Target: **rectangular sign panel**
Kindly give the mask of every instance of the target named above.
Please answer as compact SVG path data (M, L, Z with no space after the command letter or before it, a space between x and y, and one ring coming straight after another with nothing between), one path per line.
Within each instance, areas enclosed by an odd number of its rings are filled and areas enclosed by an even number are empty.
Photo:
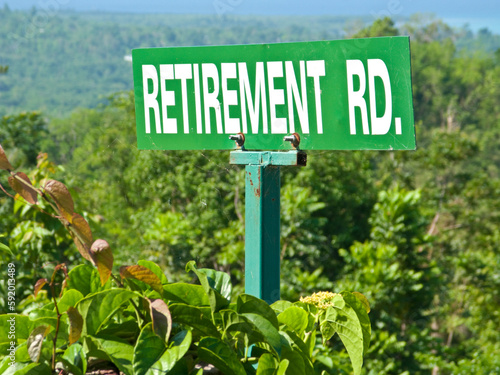
M415 150L415 138L412 97L409 37L384 37L378 38L271 44L136 49L132 50L138 143L140 149L182 150L213 149L229 150L237 147L228 136L243 132L245 139L244 148L250 150L290 150L291 144L284 141L284 136L296 133L300 136L300 150Z

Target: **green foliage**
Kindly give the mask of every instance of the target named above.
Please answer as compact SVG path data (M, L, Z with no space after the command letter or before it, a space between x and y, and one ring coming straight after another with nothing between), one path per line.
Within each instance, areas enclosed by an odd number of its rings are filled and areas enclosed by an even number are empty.
M433 296L441 291L439 285L439 270L434 263L428 261L426 248L425 223L420 213L419 206L421 197L418 191L406 191L396 188L389 191L382 191L379 195L379 199L373 210L370 220L372 227L370 239L362 243L356 243L347 250L342 250L341 254L346 262L344 278L340 284L345 288L364 286L368 300L375 301L371 307L372 315L376 317L377 331L373 340L372 359L368 365L368 369L383 374L392 372L383 369L389 364L381 364L386 361L391 362L393 367L416 374L421 366L415 358L421 350L425 353L433 349L436 343L432 339L422 347L428 334L427 328ZM383 351L389 358L380 358L380 349L385 345ZM419 343L416 347L412 347L413 339ZM396 355L400 363L394 364Z
M93 292L83 285L77 289L68 281L76 278L76 268L67 275L68 287L63 289L59 298L52 294L53 301L27 315L16 315L16 341L18 353L25 344L28 348L29 357L16 357L17 361L31 368L39 366L81 374L93 368L89 358L98 358L115 366L126 374L153 374L159 371L173 371L177 373L196 373L201 361L213 365L226 374L238 374L257 373L252 364L258 363L259 371L277 371L286 359L296 365L301 374L313 374L313 357L314 340L307 339L320 331L325 342L337 332L348 349L354 368L354 373L359 375L364 351L368 348L370 323L364 306L353 293L343 292L339 300L343 303L322 310L300 303L292 304L281 312L282 301L276 303L277 311L263 301L249 295L241 294L233 305L222 295L230 288L228 275L212 270L197 270L192 262L187 267L201 277L202 287L207 281L212 285L197 290L196 304L178 304L175 300L183 299L184 290L168 283L164 285L168 293L160 299L163 308L161 314L170 318L161 320L148 306L154 306L150 296L154 289L145 282L135 291L107 284L103 290ZM166 323L173 333L171 337L159 335L157 329ZM8 330L8 320L15 315L0 315L1 329ZM99 285L101 280L97 271L86 281L92 285ZM210 301L214 292L226 303L213 306ZM10 343L7 333L0 345L4 346ZM5 369L9 360L6 356L0 364ZM207 312L197 318L193 311ZM54 343L51 357L49 348Z
M141 318L131 303L125 301L96 337L57 350L58 360L76 375L95 365L84 350L93 349L100 361L120 361L126 369L134 368L134 348L130 342L143 334L147 337L171 336L141 365L143 370L165 356L168 367L183 352L185 326L197 346L204 336L202 353L216 362L231 362L235 351L245 347L245 339L256 343L243 366L258 359L258 373L306 373L307 361L282 346L278 357L276 336L267 345L256 344L262 334L256 331L252 337L236 334L238 328L260 325L230 304L213 315L229 298L229 290L217 293L220 283L232 280L231 298L235 304L243 289L244 227L244 171L228 164L228 155L220 152L180 152L136 151L133 94L125 91L105 99L100 95L130 86L130 72L122 58L134 46L194 45L340 38L341 19L226 17L222 21L195 16L130 16L57 14L44 30L23 39L23 23L37 13L1 12L0 34L13 29L15 34L0 40L10 71L0 77L0 112L44 108L62 118L48 120L38 112L15 114L2 118L0 169L35 168L28 176L0 173L1 186L18 201L0 194L0 250L3 259L16 265L17 312L34 310L29 316L18 315L25 327L20 334L24 343L35 327L33 321L50 327L58 319L48 286L56 264L68 263L69 280L59 303L63 311L59 344L72 341L78 333L78 317L70 307L86 296L115 288L106 246L97 260L88 255L93 241L83 221L75 219L80 254L91 259L85 266L76 261L79 256L59 219L42 214L52 209L42 198L32 207L22 202L36 196L26 179L37 189L51 179L62 177L63 168L52 165L44 155L37 160L38 151L48 151L55 161L65 166L64 181L79 204L72 208L56 188L48 199L70 219L76 209L94 229L92 237L108 239L114 249L113 264L130 264L130 259L148 259L120 269L122 287L151 301L166 300L173 322L171 331L152 321L170 322L159 302L146 302L138 296L131 299L145 319ZM500 262L500 156L498 149L500 114L500 61L498 35L452 28L441 21L423 15L411 17L406 24L383 19L360 31L358 36L411 35L414 103L418 151L405 153L352 152L309 152L307 168L282 169L281 220L282 297L293 302L318 290L362 290L372 302L370 317L374 323L370 348L364 351L365 374L461 374L498 372L500 289L497 266ZM310 307L282 301L272 307L288 343L309 354L315 373L352 373L351 357L340 339L322 343L320 328L303 337L306 314L314 314ZM51 358L52 329L32 352L45 361ZM189 350L170 372L186 374L196 353ZM194 274L184 272L186 263L194 259L201 267L196 269L206 285L191 284ZM0 308L6 313L7 284L0 280ZM29 363L29 350L25 343L18 349L18 359ZM64 102L54 96L36 94L38 89L51 86ZM16 371L48 372L41 362ZM83 52L90 69L71 66ZM32 52L37 50L37 69L26 68ZM65 275L59 270L54 285L58 296ZM31 295L37 279L48 280L35 297ZM73 110L76 100L79 106L91 105L95 108ZM79 87L78 95L69 94L68 87ZM222 322L229 325L223 338Z
M395 36L399 35L399 31L395 26L394 22L390 17L380 18L375 20L372 25L361 30L352 36L355 38L365 38L387 36Z
M41 146L42 139L46 138L48 132L47 119L42 116L40 112L26 112L16 115L3 116L0 120L0 139L4 148L9 154L9 159L14 167L30 167L36 165L37 161L37 155L42 151Z
M34 298L47 286L50 298L28 305L23 315L11 314L0 315L0 329L4 334L0 340L0 347L7 348L15 347L15 365L9 355L0 356L0 369L14 374L31 373L64 373L83 374L94 369L98 363L110 368L115 367L124 374L156 374L162 372L197 375L205 364L210 364L225 374L250 374L285 371L300 374L314 374L314 348L317 331L325 344L337 332L348 351L355 375L360 374L364 353L368 350L371 330L364 299L361 295L342 291L327 308L301 303L291 304L283 311L284 301L276 302L277 310L252 295L238 294L235 303L231 303L232 288L230 275L213 269L197 268L194 261L187 262L186 271L195 274L200 284L169 283L158 265L150 261L139 261L138 265L120 267L120 279L112 273L114 258L108 243L100 239L94 241L86 220L74 213L74 201L65 185L55 180L45 181L39 188L32 185L30 178L7 168L9 162L2 148L3 165L11 176L10 185L16 191L19 200L26 199L32 191L68 230L83 258L93 265L82 264L68 272L65 263L56 265L50 278L39 278L34 287ZM11 319L15 319L16 334L11 334ZM263 367L256 371L255 365Z

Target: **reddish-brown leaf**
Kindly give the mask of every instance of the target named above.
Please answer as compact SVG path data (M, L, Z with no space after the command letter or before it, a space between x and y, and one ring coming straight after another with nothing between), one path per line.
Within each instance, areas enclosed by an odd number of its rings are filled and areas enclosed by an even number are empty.
M36 298L38 294L43 287L44 286L48 283L48 280L46 278L42 278L37 281L34 287L34 294L35 298Z
M85 219L77 213L73 213L70 222L72 229L76 233L70 232L77 247L77 248L83 257L88 260L95 265L94 259L92 257L90 252L90 248L93 242L93 238L91 230L89 225Z
M83 327L83 319L81 315L76 308L70 306L67 311L68 318L69 324L69 341L70 345L78 341L81 336Z
M33 187L29 178L25 173L21 172L17 172L14 176L9 176L8 181L10 186L30 204L37 204L37 193L34 187ZM21 178L24 182L19 181Z
M74 203L71 195L69 191L66 186L62 183L58 181L54 180L50 180L46 182L44 187L45 191L50 195L55 202L61 214L66 220L71 221L72 216L74 212Z
M120 276L123 278L132 278L143 282L149 285L154 290L161 294L162 294L163 290L161 281L158 276L149 269L143 266L139 265L134 265L132 266L124 266L120 268Z
M150 310L153 328L156 335L163 339L166 344L169 339L171 331L172 325L172 321L171 314L166 303L160 299L150 300Z
M111 275L113 263L114 258L110 247L106 240L98 239L92 244L91 249L91 254L95 261L100 277L102 286L106 283Z
M11 170L13 169L9 161L8 160L6 155L1 145L0 146L0 169L7 170Z

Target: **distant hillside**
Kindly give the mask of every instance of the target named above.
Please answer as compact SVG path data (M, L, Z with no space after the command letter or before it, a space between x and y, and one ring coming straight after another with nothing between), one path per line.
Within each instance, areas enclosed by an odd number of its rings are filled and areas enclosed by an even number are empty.
M67 114L77 107L95 107L112 93L133 88L131 62L125 58L133 48L144 47L254 43L336 39L342 38L370 22L371 18L284 16L263 17L251 16L209 16L67 13L61 12L48 18L45 13L34 10L27 12L15 11L4 8L0 10L0 66L9 65L8 74L0 76L0 114L19 112L23 110L41 110L50 115L60 117ZM462 33L462 44L472 50L484 47L490 51L500 47L500 38L485 31L480 35Z
M114 92L133 88L131 63L123 58L131 53L131 49L141 47L196 45L254 43L317 39L334 39L342 37L349 21L345 19L316 17L313 28L304 26L312 24L299 18L285 19L279 18L227 17L222 21L217 17L202 16L162 15L59 14L47 20L33 12L8 11L0 9L0 65L9 65L9 74L0 78L0 113L38 109L56 115L70 111L76 107L94 107L106 96Z

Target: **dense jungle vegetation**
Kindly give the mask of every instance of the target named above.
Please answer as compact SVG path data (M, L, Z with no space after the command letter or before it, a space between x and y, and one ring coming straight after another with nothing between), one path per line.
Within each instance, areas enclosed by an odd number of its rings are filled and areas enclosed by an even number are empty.
M235 293L243 291L244 243L244 169L228 164L228 152L175 152L137 151L131 65L124 57L135 47L273 42L404 35L411 36L414 107L418 150L413 152L310 152L308 167L282 169L282 221L281 225L282 297L293 301L317 291L360 291L371 302L372 342L364 361L364 374L500 374L500 162L500 37L485 30L452 29L437 19L419 16L406 21L376 20L366 27L342 18L217 17L149 15L139 19L134 16L60 14L45 19L33 12L16 12L0 9L0 67L0 97L0 142L14 167L32 171L32 181L55 177L69 186L79 212L88 220L96 238L104 238L113 246L116 265L143 259L159 263L169 280L191 280L183 270L187 262L195 259L198 265L230 273ZM20 311L37 303L32 296L35 280L50 276L56 263L66 262L69 269L84 262L59 221L0 193L0 248L3 264L16 263ZM348 373L347 354L335 345L322 359L330 374ZM0 312L6 312L6 281L0 281ZM6 176L0 175L0 184L12 194Z

